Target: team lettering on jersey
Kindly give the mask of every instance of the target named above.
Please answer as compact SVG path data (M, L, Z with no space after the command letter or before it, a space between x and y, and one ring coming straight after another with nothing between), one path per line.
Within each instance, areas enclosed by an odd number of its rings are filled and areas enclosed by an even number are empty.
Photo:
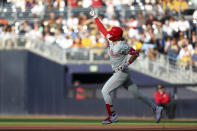
M116 57L118 57L118 54L114 54L112 50L110 49L109 48L110 52L110 55Z

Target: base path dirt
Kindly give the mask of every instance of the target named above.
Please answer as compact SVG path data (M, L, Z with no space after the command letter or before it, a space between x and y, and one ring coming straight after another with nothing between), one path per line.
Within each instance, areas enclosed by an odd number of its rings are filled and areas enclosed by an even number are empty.
M197 126L176 126L158 125L0 125L0 130L13 130L17 131L22 130L22 131L29 130L34 131L39 130L50 131L64 130L66 131L70 130L79 131L91 131L89 130L94 131L127 131L131 130L132 131L143 131L148 130L155 131L168 130L181 131L179 130L185 131L189 131L187 130L193 131L197 131Z

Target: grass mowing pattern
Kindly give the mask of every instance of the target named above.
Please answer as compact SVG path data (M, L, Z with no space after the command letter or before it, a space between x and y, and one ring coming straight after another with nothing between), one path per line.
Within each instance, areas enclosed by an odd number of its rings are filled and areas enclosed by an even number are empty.
M78 118L80 119L60 118L0 118L0 125L100 125L102 120L103 119L86 119ZM113 124L116 125L159 125L153 120L121 120L118 122ZM165 125L197 125L197 120L192 120L194 121L188 120L190 121L183 120L185 121L175 120L160 120L162 121L158 124Z

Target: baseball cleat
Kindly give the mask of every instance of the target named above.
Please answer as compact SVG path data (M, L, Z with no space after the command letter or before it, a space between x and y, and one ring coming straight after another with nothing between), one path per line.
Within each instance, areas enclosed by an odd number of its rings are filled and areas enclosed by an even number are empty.
M155 115L156 119L156 123L160 123L159 122L161 118L161 116L163 109L163 107L159 106L156 107Z
M118 120L118 115L116 114L112 116L108 116L103 122L102 120L102 124L106 125L109 124L114 123L112 122L117 122Z

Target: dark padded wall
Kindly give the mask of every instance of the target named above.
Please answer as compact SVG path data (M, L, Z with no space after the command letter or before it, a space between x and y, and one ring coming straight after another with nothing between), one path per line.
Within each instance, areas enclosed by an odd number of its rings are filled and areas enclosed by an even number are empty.
M7 114L22 114L26 113L25 110L25 97L26 83L27 77L26 77L27 53L26 51L16 51L18 50L9 51L3 50L5 51L0 51L0 113Z
M27 105L28 113L35 114L57 114L62 112L61 109L62 103L64 99L64 90L65 92L64 83L64 66L58 64L42 57L29 52L28 55L28 67L27 71L28 77L27 102L28 100Z

